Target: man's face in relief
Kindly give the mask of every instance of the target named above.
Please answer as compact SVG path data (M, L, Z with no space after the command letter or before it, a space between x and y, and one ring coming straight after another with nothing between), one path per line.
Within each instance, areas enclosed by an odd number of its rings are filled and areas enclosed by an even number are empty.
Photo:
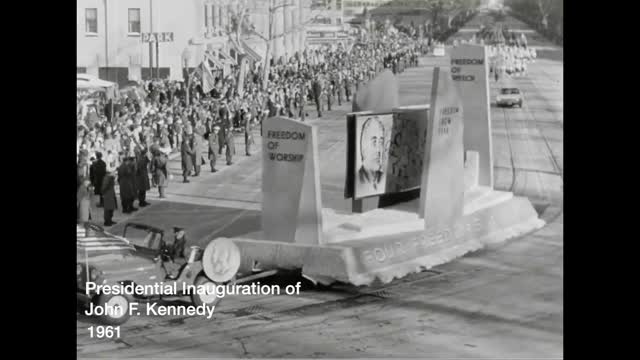
M382 171L385 136L385 130L381 122L375 118L369 118L364 122L361 137L361 154L363 166L368 172Z

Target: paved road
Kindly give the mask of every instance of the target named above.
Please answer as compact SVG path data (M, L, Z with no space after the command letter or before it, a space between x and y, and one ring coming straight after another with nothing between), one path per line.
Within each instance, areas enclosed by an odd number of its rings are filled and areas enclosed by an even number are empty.
M525 106L521 109L492 108L496 188L510 190L530 198L549 225L535 233L490 247L424 273L412 275L379 289L345 287L327 291L307 290L296 296L226 297L210 321L199 317L135 317L122 327L122 339L115 341L91 339L86 329L93 321L78 314L78 357L392 357L555 358L563 356L563 234L562 197L563 139L562 62L542 58L529 67L529 76L504 80L492 86L492 100L499 85L519 86L525 95ZM238 163L215 174L204 174L190 184L171 184L168 201L153 201L154 205L136 213L135 218L168 228L174 224L187 225L192 240L201 239L205 244L207 235L232 236L257 229L260 203L260 153L250 157L240 157ZM350 204L342 198L345 154L344 113L348 106L311 122L319 126L322 195L324 206L348 210ZM427 103L430 92L432 66L448 66L446 58L421 58L422 67L408 70L399 76L402 104ZM180 164L172 163L176 172Z

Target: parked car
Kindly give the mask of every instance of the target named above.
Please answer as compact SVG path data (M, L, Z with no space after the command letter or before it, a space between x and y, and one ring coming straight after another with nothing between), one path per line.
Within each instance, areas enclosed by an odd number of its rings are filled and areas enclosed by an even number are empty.
M81 301L92 302L99 307L119 305L124 311L110 312L100 316L100 320L109 325L117 325L125 323L129 318L129 303L135 300L153 301L158 300L160 296L134 297L128 295L98 294L86 291L86 285L88 281L101 285L105 284L113 285L133 283L137 285L153 285L160 282L166 285L176 285L176 289L184 289L183 284L192 285L203 285L207 287L218 284L207 276L202 263L203 250L197 247L192 247L188 258L173 258L169 247L165 241L163 230L152 226L136 223L126 223L122 237L108 233L97 224L87 223L83 232L81 226L78 227L77 295ZM215 306L221 299L214 294L190 294L192 302L196 305ZM169 262L174 263L167 268L179 270L170 274L165 265Z
M521 108L523 104L523 98L522 94L518 88L502 88L497 96L496 101L497 106L512 106L510 107L517 106Z

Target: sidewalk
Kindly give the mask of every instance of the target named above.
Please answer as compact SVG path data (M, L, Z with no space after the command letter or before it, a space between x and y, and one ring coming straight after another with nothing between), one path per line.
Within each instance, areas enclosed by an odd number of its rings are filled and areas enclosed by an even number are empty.
M238 134L236 133L234 137L236 150L236 154L233 158L233 165L226 165L225 155L219 156L216 166L217 172L211 174L209 162L207 160L208 148L206 141L203 145L202 152L207 163L201 167L201 172L198 178L190 177L190 180L197 179L205 179L217 176L226 170L243 162L249 157L245 155L245 148L244 133ZM169 154L169 158L168 169L170 177L168 189L178 186L185 187L192 186L194 182L185 184L182 183L181 157L180 151ZM116 193L118 208L114 212L113 220L117 223L125 222L132 217L145 211L150 207L143 207L132 213L128 214L122 213L122 206L117 183L116 185ZM98 196L94 196L91 207L91 221L102 226L104 223L104 209L96 207L99 201ZM253 132L255 144L251 146L253 155L261 150L261 139L259 126ZM158 198L158 189L153 187L147 193L147 200L151 205L165 200ZM137 199L134 203L134 207L138 207ZM166 200L171 201L171 197L169 194Z

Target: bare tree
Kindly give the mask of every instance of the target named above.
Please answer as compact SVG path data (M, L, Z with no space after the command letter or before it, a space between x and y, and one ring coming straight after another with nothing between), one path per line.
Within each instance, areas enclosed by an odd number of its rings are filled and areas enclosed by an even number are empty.
M228 34L231 42L235 44L240 54L244 54L244 49L242 45L243 33L250 30L251 25L249 21L250 9L250 0L227 0L226 4L230 15L231 22Z
M537 0L537 6L539 11L540 17L540 23L545 31L548 29L548 22L549 16L553 7L554 3L555 0Z
M416 10L425 10L429 12L430 16L430 23L434 26L439 26L441 18L446 17L447 21L447 28L451 27L452 20L461 14L478 7L480 4L480 0L424 0L424 7L420 8L416 8Z
M548 35L548 30L553 30L556 36L561 36L563 5L563 0L505 0L505 6L508 6L512 13L523 19ZM555 28L549 29L554 26L555 24Z
M264 41L266 45L263 70L263 77L262 86L264 90L267 84L270 68L271 46L273 41L281 38L289 34L299 31L304 30L305 26L313 21L313 20L324 9L313 11L309 14L308 19L303 19L297 24L292 24L291 28L285 29L281 32L276 33L275 24L277 12L284 8L290 7L296 5L290 0L266 0L268 3L267 9L268 25L267 33L263 34L255 29L254 24L248 24L249 32Z

